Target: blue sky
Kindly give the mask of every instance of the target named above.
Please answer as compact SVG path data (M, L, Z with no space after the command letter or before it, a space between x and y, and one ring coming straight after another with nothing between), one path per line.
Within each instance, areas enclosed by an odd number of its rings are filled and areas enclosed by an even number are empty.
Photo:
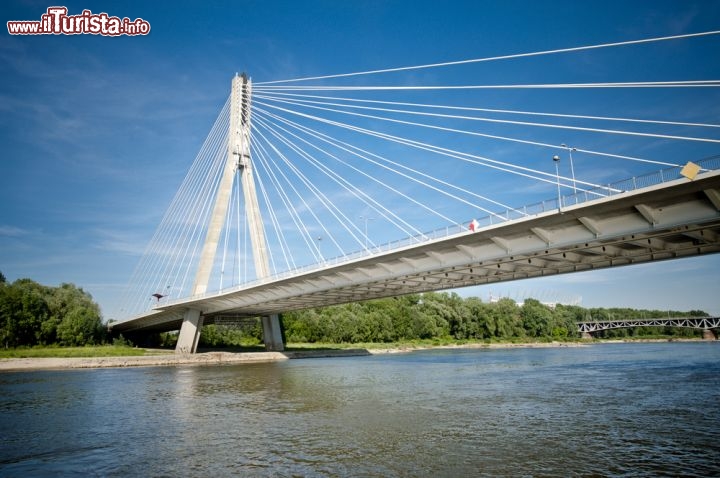
M72 15L86 9L150 22L150 35L113 38L89 35L0 36L0 269L10 281L26 276L49 286L71 281L93 294L108 319L118 315L120 294L226 99L234 72L248 71L255 82L434 63L716 30L720 29L720 3L712 1L477 1L469 2L338 1L134 2L113 3L88 1L62 3ZM617 49L320 82L324 84L485 84L689 80L717 80L720 72L720 38L712 37ZM720 314L717 290L720 255L466 289L462 295L542 296L545 300L581 299L584 306L621 306L664 309L700 309ZM551 90L482 91L462 96L449 92L419 98L400 92L393 100L596 115L641 117L719 124L720 98L714 88L585 91ZM556 131L488 126L490 132L677 163L718 154L717 144L693 144L597 136ZM553 196L553 187L490 174L474 186L515 207ZM506 143L452 138L433 132L420 136L478 150L495 158L545 168L549 154ZM657 170L659 166L610 159L598 161L577 154L578 176L591 181L609 181ZM52 2L9 0L0 7L3 20L38 20ZM380 223L374 220L368 226L377 241L396 239ZM448 178L468 178L465 170L448 166ZM444 225L430 219L417 225L427 230ZM389 146L384 154L408 154ZM718 138L717 131L705 131L705 136ZM397 134L418 134L395 127ZM369 213L355 209L354 217Z

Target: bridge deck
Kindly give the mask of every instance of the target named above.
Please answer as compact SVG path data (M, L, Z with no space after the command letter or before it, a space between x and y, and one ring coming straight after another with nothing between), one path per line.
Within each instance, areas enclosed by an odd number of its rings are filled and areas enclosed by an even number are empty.
M201 310L208 325L216 315L230 313L240 316L255 316L390 296L613 267L720 252L720 170L702 173L695 181L682 179L587 202L573 206L485 227L475 232L469 231L331 265L322 266L293 275L273 277L229 290L162 304L145 314L111 325L113 330L121 332L139 330L173 330L179 328L185 309L192 308Z

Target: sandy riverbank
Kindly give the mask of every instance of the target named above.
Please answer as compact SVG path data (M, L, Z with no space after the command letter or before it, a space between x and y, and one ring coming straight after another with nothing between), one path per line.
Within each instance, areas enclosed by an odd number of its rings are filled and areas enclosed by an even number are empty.
M271 362L291 359L370 355L373 353L365 349L339 349L337 350L317 350L278 352L205 352L194 354L182 354L166 353L155 355L133 356L101 357L15 358L0 359L0 372L70 369L144 367L164 366L225 364Z
M81 358L77 357L53 358L13 358L0 360L0 372L9 371L99 368L109 368L198 364L211 364L245 362L257 362L281 360L288 358L277 352L258 352L242 353L210 352L192 355L174 354L150 355L141 356Z
M372 355L376 354L405 353L422 350L435 349L490 348L529 347L574 347L587 345L582 343L568 343L550 342L552 343L500 344L473 344L366 349L357 349L309 350L280 352L220 352L216 351L193 354L179 354L167 353L138 356L97 357L17 358L0 359L0 372L44 370L102 368L144 367L159 366L198 365L269 362L293 359Z
M79 358L16 358L0 359L0 372L71 369L141 367L164 366L226 364L269 362L293 359L362 356L382 354L403 353L433 349L478 349L482 348L493 349L521 348L574 347L584 347L596 344L632 342L641 342L698 341L698 339L647 339L643 340L617 340L598 342L544 342L522 343L475 343L465 344L407 346L384 348L330 349L311 349L280 352L233 352L211 351L194 354L154 353L142 356Z

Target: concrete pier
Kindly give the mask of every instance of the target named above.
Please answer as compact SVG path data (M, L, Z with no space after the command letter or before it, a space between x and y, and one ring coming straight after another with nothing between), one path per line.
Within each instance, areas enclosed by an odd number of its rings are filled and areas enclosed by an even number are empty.
M178 338L176 349L176 353L195 353L199 344L200 332L202 327L203 319L200 314L200 311L196 309L188 309L185 314Z

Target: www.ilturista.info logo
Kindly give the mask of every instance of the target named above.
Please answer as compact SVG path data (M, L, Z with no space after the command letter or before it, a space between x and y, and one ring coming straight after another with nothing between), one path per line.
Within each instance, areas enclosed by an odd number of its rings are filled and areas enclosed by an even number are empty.
M132 21L126 17L121 19L115 16L110 16L106 13L93 14L89 9L84 10L78 15L67 15L67 7L48 7L46 13L42 15L40 21L7 21L8 32L12 35L24 35L61 34L69 35L80 34L89 34L109 36L133 35L147 35L150 31L150 23L140 18Z

